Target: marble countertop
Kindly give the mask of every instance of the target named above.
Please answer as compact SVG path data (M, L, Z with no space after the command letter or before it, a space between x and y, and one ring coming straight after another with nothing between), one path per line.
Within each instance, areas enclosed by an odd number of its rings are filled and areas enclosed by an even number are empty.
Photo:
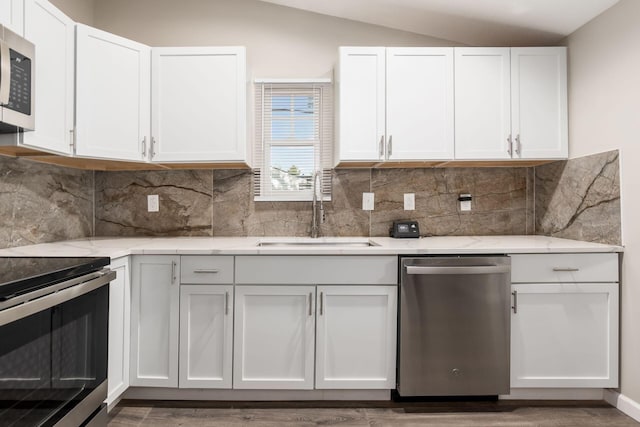
M109 256L113 259L134 254L180 254L205 255L209 254L232 255L418 255L454 254L584 253L622 252L624 247L542 236L445 236L414 239L396 239L385 237L329 237L316 239L280 237L181 237L95 238L31 245L0 250L0 256ZM267 246L258 245L265 242L271 244ZM363 246L369 241L373 246Z

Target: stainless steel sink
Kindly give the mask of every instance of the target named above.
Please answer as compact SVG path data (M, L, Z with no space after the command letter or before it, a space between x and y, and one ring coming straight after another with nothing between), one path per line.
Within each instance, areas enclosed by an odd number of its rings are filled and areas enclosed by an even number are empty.
M296 239L288 240L282 239L284 240L262 240L257 243L258 247L290 246L313 247L369 247L378 246L380 245L370 240L338 240L330 239L332 240L318 239Z

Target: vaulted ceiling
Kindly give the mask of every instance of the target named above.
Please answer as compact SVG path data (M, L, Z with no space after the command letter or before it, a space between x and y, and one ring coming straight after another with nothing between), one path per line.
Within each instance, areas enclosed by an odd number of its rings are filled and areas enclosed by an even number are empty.
M619 1L620 0L260 0L266 2L336 17L358 21L445 39L471 45L533 45L555 44L574 31Z

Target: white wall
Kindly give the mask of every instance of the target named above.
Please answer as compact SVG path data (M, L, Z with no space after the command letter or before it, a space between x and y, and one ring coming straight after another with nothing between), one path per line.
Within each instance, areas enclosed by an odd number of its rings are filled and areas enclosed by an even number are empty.
M451 46L460 44L416 34L303 11L253 0L95 0L95 27L153 46L246 45L249 67L249 77L255 78L274 77L330 77L337 57L337 48L341 45L362 45Z
M640 198L637 193L637 186L640 181L640 82L640 0L621 0L618 4L607 11L569 36L567 40L569 51L569 132L570 138L569 151L572 158L619 148L621 155L621 184L622 238L625 249L622 275L621 310L621 393L640 403L640 293Z
M50 0L51 3L64 12L75 21L88 25L93 25L94 7L95 0Z

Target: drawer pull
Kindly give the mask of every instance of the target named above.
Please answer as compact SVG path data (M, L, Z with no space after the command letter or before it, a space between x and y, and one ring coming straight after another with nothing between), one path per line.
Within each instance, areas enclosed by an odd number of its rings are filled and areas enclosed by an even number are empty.
M553 271L558 272L574 272L579 271L579 268L563 267L555 267L554 266Z
M513 311L514 314L517 314L517 298L518 294L517 291L513 291L512 293L513 299L513 306L511 307Z
M320 294L320 315L323 315L324 307L324 303L323 298L324 300L323 293L322 291Z
M198 270L194 270L194 273L202 274L206 274L208 273L212 274L219 273L219 269L196 269Z
M229 313L229 293L227 290L225 293L224 307L225 315L228 315Z
M309 313L308 311L309 316L311 316L313 315L312 308L312 301L313 303L312 294L310 291L309 296Z

